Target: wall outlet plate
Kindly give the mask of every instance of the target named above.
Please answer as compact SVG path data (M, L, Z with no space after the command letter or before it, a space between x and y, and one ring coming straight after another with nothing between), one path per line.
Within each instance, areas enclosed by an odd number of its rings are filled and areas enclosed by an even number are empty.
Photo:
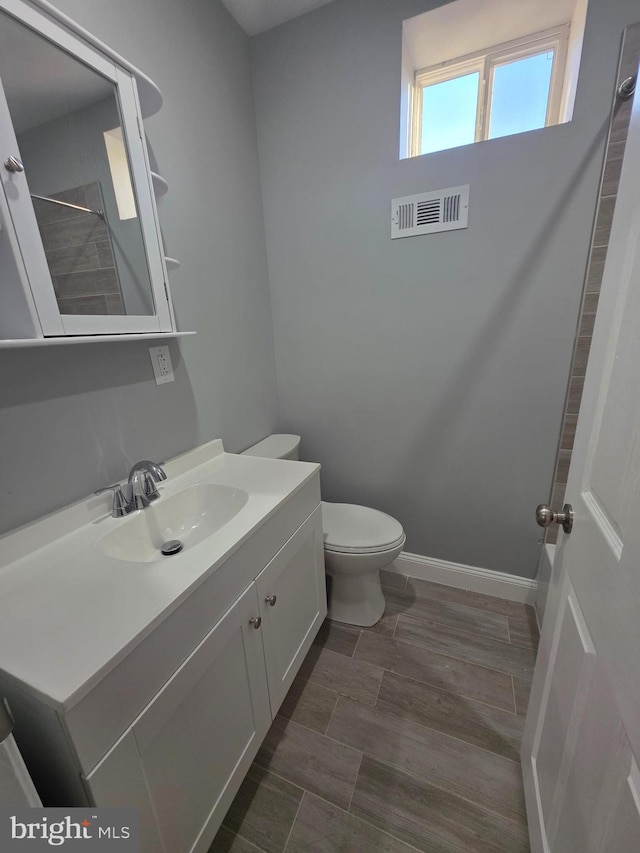
M168 345L153 347L149 347L149 352L156 382L157 385L175 381Z

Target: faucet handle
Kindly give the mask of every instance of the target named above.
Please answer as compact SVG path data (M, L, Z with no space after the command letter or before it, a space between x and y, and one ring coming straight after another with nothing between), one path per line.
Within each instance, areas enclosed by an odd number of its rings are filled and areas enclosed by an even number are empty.
M145 496L149 502L156 499L161 496L156 486L156 482L151 474L145 471L142 478L142 488L144 496Z
M121 484L117 483L100 489L94 492L95 495L99 495L112 489L113 493L112 512L111 510L112 517L117 518L123 517L133 510L133 506L131 501L127 499L122 489Z

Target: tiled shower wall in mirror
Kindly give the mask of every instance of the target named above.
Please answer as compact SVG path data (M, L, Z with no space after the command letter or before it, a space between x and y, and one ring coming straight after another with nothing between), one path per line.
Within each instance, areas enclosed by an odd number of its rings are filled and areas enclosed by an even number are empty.
M108 226L105 218L56 203L58 201L87 208L94 211L105 211L105 206L100 184L95 182L52 194L48 199L33 198L34 208L60 310L62 314L123 315L125 311L121 288L115 263Z
M564 503L566 487L583 387L612 222L631 113L632 99L624 101L616 98L611 119L598 207L594 228L570 376L551 496L551 504L554 509L560 509ZM624 32L616 89L624 79L637 74L640 57L640 22L626 28ZM546 541L553 543L557 541L558 527L554 524L547 532Z

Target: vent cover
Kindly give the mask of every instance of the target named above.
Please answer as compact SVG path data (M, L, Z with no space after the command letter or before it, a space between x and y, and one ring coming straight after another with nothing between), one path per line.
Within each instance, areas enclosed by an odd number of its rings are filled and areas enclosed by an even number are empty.
M391 239L467 228L470 184L456 187L399 198L392 201L391 218Z

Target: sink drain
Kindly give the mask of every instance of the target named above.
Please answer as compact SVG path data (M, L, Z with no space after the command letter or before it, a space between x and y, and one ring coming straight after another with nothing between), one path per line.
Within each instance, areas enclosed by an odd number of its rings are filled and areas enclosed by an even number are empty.
M180 552L183 548L183 544L180 540L174 539L166 542L162 545L161 550L161 554L168 556L176 554Z

